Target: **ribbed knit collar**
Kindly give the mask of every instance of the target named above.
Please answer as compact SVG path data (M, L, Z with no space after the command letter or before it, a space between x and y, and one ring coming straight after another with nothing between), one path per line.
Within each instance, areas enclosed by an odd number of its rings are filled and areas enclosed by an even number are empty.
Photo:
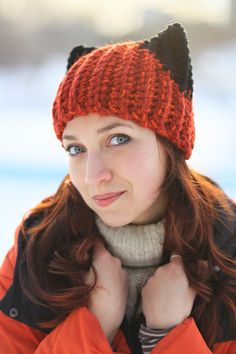
M123 266L134 267L140 267L157 266L160 264L162 253L164 238L164 220L155 223L144 225L127 225L119 227L110 227L103 222L100 217L96 215L96 223L99 231L109 244L109 249L112 255L120 258Z

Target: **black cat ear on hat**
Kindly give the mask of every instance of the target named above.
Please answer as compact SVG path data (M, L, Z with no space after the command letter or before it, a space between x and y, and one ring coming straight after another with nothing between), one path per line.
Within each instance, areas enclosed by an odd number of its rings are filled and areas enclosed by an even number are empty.
M188 43L186 35L183 27L179 23L175 23L168 26L168 28L154 37L149 40L145 40L140 47L145 48L149 50L154 53L156 58L163 64L163 70L170 70L170 74L172 79L179 85L181 92L185 92L192 98L193 87L192 70L191 59L189 53Z
M71 51L67 60L67 72L73 64L81 57L84 55L89 53L93 51L97 47L85 47L81 45L74 47Z

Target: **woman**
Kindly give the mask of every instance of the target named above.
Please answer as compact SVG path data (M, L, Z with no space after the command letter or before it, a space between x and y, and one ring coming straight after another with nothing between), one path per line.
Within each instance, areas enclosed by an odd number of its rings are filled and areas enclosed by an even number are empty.
M236 353L236 274L235 207L215 182L190 169L185 162L191 156L194 140L194 127L192 107L192 71L186 36L180 24L174 24L150 40L110 44L100 48L75 47L68 60L68 71L60 85L53 105L53 123L56 134L69 156L69 173L62 182L57 192L33 208L16 230L16 244L9 252L1 268L0 339L2 353L118 353L184 353L200 354L204 353L231 354Z

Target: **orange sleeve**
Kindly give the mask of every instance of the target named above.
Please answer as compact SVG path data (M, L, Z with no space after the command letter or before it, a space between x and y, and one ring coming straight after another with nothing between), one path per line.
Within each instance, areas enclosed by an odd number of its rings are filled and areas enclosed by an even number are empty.
M232 341L228 341L223 343L219 343L214 346L214 350L213 353L216 354L235 354L236 352L236 341L234 340Z
M171 330L163 339L158 342L156 346L151 352L151 354L190 354L188 353L195 354L209 354L213 352L209 348L205 342L198 329L193 318L188 318L180 324Z
M35 352L35 354L82 354L89 354L93 353L102 354L110 354L114 353L102 328L99 321L97 319L86 307L82 307L71 312L71 314L43 340ZM126 345L124 337L119 329L115 337L115 341L117 346L116 353L125 354L131 354L129 347Z
M114 353L108 340L98 320L86 307L82 307L71 312L69 316L48 335L38 330L32 328L22 323L7 316L0 311L0 353L6 353L17 354L21 353L28 354L89 354L93 353L102 354L110 354ZM15 243L6 256L0 269L0 298L2 298L12 282L17 253L17 242L21 224L16 228L15 237ZM121 330L119 330L113 340L113 345L115 353L126 354L131 354L125 338Z
M236 341L232 341L216 344L214 347L213 353L209 348L203 338L197 327L193 318L188 318L182 323L171 330L162 340L158 342L156 346L150 353L153 354L190 354L236 354Z
M3 353L20 354L18 353L31 354L89 354L93 353L102 354L110 354L114 353L106 337L98 320L86 307L82 307L82 308L74 310L62 323L53 330L50 334L46 335L19 322L6 316L0 312L0 342L1 352ZM130 350L121 331L119 330L114 339L116 346L115 353L126 354L131 354Z

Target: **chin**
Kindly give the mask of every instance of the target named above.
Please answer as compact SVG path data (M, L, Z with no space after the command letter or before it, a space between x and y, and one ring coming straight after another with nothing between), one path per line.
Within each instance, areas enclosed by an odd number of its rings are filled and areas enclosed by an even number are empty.
M101 215L99 215L99 216L106 225L110 227L121 227L126 225L132 223L132 218L131 220L126 217L127 218L121 218L119 219L116 214L114 219L114 216L110 218L109 217L105 217Z

